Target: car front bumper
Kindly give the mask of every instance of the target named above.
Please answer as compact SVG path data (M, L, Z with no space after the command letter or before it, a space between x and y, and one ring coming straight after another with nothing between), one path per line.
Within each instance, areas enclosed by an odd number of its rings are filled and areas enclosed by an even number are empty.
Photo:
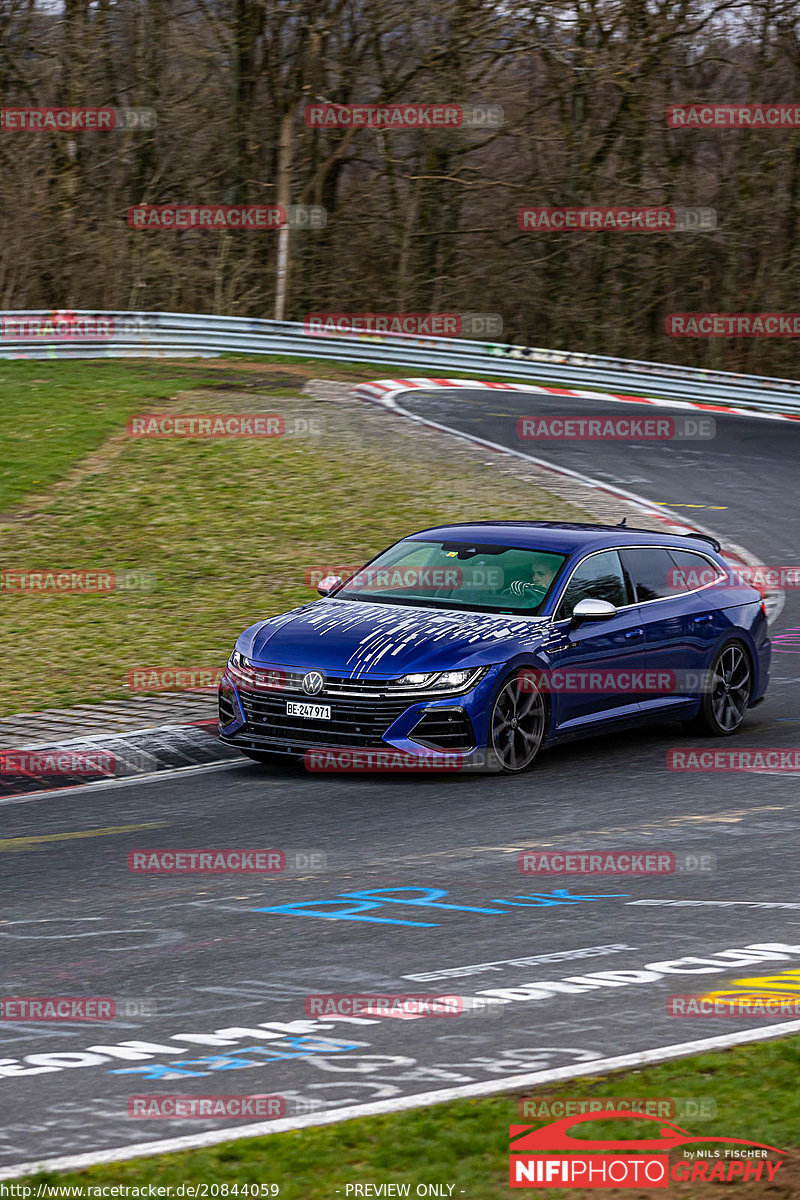
M219 735L222 741L245 751L264 752L296 758L318 749L363 750L394 749L418 758L448 762L456 755L465 762L485 757L488 727L487 711L495 689L498 668L492 667L471 691L457 695L409 697L377 696L298 696L297 691L274 689L254 691L226 670L219 687ZM308 698L330 708L330 718L315 719L288 715L287 704Z

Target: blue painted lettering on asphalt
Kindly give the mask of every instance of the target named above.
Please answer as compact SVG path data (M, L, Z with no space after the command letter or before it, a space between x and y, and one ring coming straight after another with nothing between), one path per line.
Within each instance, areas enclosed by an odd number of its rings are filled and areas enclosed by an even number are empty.
M228 1055L211 1055L192 1060L181 1060L181 1065L189 1067L196 1066L205 1066L212 1070L233 1070L251 1066L263 1065L256 1061L240 1057L235 1057Z
M342 1053L358 1049L364 1043L349 1043L340 1040L308 1036L283 1039L291 1049L287 1052L283 1052L273 1044L266 1046L246 1046L236 1055L212 1055L192 1060L180 1060L176 1063L158 1064L154 1063L132 1068L117 1068L107 1072L111 1074L138 1074L145 1079L168 1079L182 1077L203 1077L220 1070L230 1070L264 1066L273 1061L302 1058L319 1053ZM260 1053L263 1060L249 1059L243 1055ZM186 1070L189 1066L206 1067L206 1070Z
M499 914L501 910L449 904L438 903L439 898L448 894L446 890L442 889L410 887L400 887L385 889L374 889L340 894L348 898L358 899L376 897L383 903L392 903L480 913ZM422 892L423 895L415 898L407 896L399 897L387 893L405 893Z
M335 900L322 900L291 903L283 905L256 908L252 911L284 915L300 915L332 920L347 920L407 926L434 927L437 923L423 922L379 917L359 916L355 914L384 907L381 903L364 901L356 905L341 905ZM319 911L319 906L337 904L339 911L333 912Z
M343 904L337 899L299 902L257 908L252 911L281 915L299 915L331 920L344 920L405 926L428 927L439 927L440 922L427 922L385 917L358 915L391 904L439 910L447 910L504 916L504 909L469 906L441 903L440 899L449 893L445 889L418 887L397 887L364 890L339 894L342 900L358 902ZM630 894L584 895L572 895L567 888L557 888L548 893L532 893L515 896L510 900L494 899L490 903L514 907L542 907L560 905L574 905L584 901L594 902L614 898L630 898ZM337 906L333 911L323 911L324 906Z
M610 898L629 898L630 894L611 894L596 896L583 895L575 896L570 896L568 889L554 889L553 893L531 894L527 896L519 895L510 900L495 899L491 902L507 905L524 907L531 906L548 906L566 904L575 904L581 901L598 901Z

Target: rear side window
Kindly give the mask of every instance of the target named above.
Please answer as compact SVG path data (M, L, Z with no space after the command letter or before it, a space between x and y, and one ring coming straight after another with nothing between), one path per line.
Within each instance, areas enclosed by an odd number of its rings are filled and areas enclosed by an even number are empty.
M574 572L563 595L556 614L556 620L571 618L575 606L579 601L587 598L605 600L619 608L629 603L626 586L619 555L615 549L591 555L580 563Z
M718 565L713 563L700 554L687 550L670 548L669 553L675 565L670 579L672 593L676 594L696 590L724 577L724 572Z
M675 595L674 578L676 565L667 549L656 547L626 548L621 553L623 564L634 592L635 600L639 603Z

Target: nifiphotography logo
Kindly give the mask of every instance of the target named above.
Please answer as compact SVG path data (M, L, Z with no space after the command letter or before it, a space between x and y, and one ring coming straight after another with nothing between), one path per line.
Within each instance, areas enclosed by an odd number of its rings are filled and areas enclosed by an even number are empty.
M694 1135L671 1122L637 1112L614 1110L563 1118L544 1126L510 1125L510 1187L562 1188L568 1186L607 1188L665 1189L678 1182L772 1182L784 1161L770 1162L769 1154L785 1155L779 1148L743 1139L718 1136L705 1137ZM573 1131L591 1121L649 1121L654 1127L652 1137L591 1139ZM712 1143L714 1147L687 1151L684 1147ZM683 1150L683 1156L670 1163L670 1151Z

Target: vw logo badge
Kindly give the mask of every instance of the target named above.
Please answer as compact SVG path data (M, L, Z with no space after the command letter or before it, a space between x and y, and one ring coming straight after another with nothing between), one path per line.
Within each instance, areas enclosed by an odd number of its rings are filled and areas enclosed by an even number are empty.
M319 671L313 671L306 674L302 681L302 688L305 693L311 695L319 694L323 690L325 682L325 676Z

